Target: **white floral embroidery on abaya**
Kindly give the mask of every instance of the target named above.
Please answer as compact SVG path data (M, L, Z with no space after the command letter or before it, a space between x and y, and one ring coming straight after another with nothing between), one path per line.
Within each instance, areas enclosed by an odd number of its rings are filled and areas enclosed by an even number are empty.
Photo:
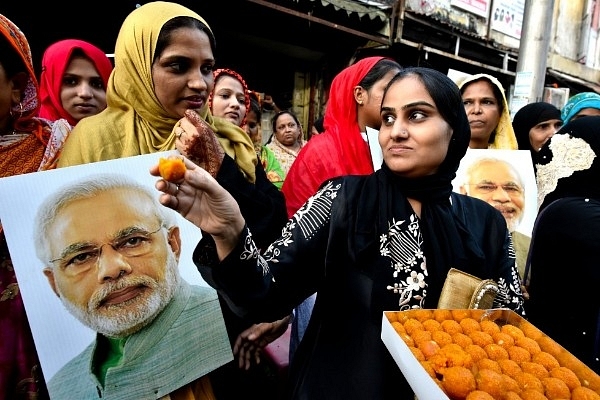
M397 221L393 219L389 224L388 233L380 237L380 255L391 259L390 266L393 272L394 283L386 288L400 295L399 302L400 310L412 308L422 308L426 295L426 287L425 278L428 274L424 255L421 248L423 242L416 214L411 214L408 220ZM415 300L419 304L414 304Z
M418 218L413 212L407 220L396 221L395 219L388 223L388 232L379 237L379 247L380 255L389 259L390 273L390 284L385 288L399 296L399 303L400 310L415 308L422 308L427 294L427 286L426 279L428 275L425 257L422 250L423 241ZM341 186L338 182L334 187L333 182L328 182L298 210L282 231L282 236L269 246L262 256L252 241L250 235L246 239L241 259L256 258L258 266L262 268L263 276L269 272L269 263L277 263L281 248L293 245L292 232L298 225L304 239L308 240L331 219L332 204ZM520 287L500 278L498 281L499 291L494 301L494 308L506 307L510 304L516 304L515 310L522 310L523 305L519 298L521 291ZM510 258L515 258L515 251L511 240L508 251ZM516 266L512 272L514 282L520 282Z
M421 248L422 244L422 238L417 217L414 213L407 221L391 221L388 232L380 237L380 254L390 259L390 283L386 288L399 295L399 305L401 309L418 308L422 306L426 295L426 287L425 278L427 274L425 259ZM298 210L294 216L283 229L281 238L274 242L263 255L268 262L276 263L279 255L279 247L284 247L292 243L292 230L298 225L305 239L310 239L331 217L332 204L341 186L339 182L335 187L332 182L328 182L320 191L309 199L302 208Z
M337 196L337 192L342 185L338 184L334 187L332 182L328 182L318 193L308 199L304 206L299 209L282 230L282 235L267 248L263 256L261 256L255 246L250 246L248 239L244 245L244 250L242 254L242 259L257 257L259 265L263 268L263 277L269 270L268 263L277 263L280 252L280 247L286 247L293 243L292 236L293 229L298 225L305 239L309 240L320 227L321 227L330 219L333 199Z

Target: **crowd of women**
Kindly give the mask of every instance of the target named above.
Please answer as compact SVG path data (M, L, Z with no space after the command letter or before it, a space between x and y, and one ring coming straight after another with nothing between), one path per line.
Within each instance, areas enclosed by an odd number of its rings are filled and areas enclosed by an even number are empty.
M533 322L596 371L600 373L600 301L580 302L582 293L592 292L600 279L595 265L600 256L600 194L599 186L600 116L600 95L586 92L573 96L561 110L543 101L525 106L511 119L504 88L494 76L479 73L456 83L438 70L402 65L388 57L367 57L345 68L332 80L321 133L307 141L300 121L292 110L280 110L272 120L273 136L265 146L260 135L261 108L240 73L226 68L216 69L215 38L209 25L198 13L176 3L157 1L140 6L125 19L115 43L114 65L100 49L85 41L69 39L51 45L43 55L41 73L37 78L26 37L8 18L0 16L0 177L178 149L188 167L184 178L174 183L160 179L157 166L152 168L161 202L199 227L204 232L193 259L206 282L217 290L235 360L211 375L212 388L190 398L222 400L248 396L266 399L373 399L410 398L412 391L380 338L382 311L437 307L448 269L455 266L482 279L493 279L500 287L493 306L511 309ZM486 202L453 192L452 182L467 149L529 150L537 179L540 209L529 248L525 275L517 269L511 235L501 214ZM48 396L4 234L0 229L0 320L4 337L0 343L0 399L42 399ZM261 363L262 349L284 333L292 320L290 366L283 390ZM367 127L379 131L378 143L368 143ZM523 282L530 295L526 302L521 289ZM569 318L557 325L555 315ZM372 148L380 148L380 162Z

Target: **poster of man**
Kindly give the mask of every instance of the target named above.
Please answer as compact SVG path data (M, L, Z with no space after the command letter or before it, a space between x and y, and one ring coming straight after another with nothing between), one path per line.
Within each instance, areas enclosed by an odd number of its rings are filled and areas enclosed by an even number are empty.
M534 224L537 213L537 185L529 151L523 150L469 149L462 160L455 179L453 183L454 191L484 200L501 212L507 223L508 228L511 233L517 257L517 267L523 278L524 269Z
M0 179L0 216L45 378L51 399L107 398L132 399L164 397L193 382L201 382L203 377L233 358L216 292L203 281L190 257L202 233L198 229L175 212L158 204L159 193L154 187L156 178L149 174L149 167L171 153L165 152Z

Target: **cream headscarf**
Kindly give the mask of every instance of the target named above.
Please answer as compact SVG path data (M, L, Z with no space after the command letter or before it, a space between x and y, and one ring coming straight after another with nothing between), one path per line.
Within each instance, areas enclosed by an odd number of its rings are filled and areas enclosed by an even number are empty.
M152 67L158 36L164 24L175 17L186 16L194 18L209 26L198 14L183 6L175 3L158 1L144 4L129 14L123 23L117 38L115 52L115 66L109 80L106 97L108 106L104 111L96 115L82 119L76 126L67 140L59 161L59 167L145 154L174 149L175 145L174 127L180 118L168 114L156 97L152 77ZM213 129L226 153L234 159L242 172L250 182L255 182L255 166L257 161L252 142L242 129L218 117L213 117L206 103L199 114Z
M504 88L498 79L493 76L486 74L477 74L475 75L469 76L457 82L458 87L462 90L463 86L472 82L484 79L495 85L500 91L502 95L503 111L501 115L497 126L495 130L494 142L489 144L488 149L505 149L514 150L518 149L518 143L512 125L509 107L506 98Z

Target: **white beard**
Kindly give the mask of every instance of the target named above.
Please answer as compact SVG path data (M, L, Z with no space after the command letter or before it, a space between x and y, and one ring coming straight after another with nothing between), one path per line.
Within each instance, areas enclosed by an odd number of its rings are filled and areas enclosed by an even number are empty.
M57 291L66 309L82 323L97 332L112 338L120 338L128 336L138 331L153 321L172 299L178 286L180 278L178 270L178 262L173 252L169 251L167 257L165 278L162 282L146 277L139 277L129 278L125 276L108 284L90 298L86 307L75 304L66 298L63 294L61 288L57 284ZM146 286L149 294L118 305L99 307L100 302L112 291L119 290L129 286L141 285Z

